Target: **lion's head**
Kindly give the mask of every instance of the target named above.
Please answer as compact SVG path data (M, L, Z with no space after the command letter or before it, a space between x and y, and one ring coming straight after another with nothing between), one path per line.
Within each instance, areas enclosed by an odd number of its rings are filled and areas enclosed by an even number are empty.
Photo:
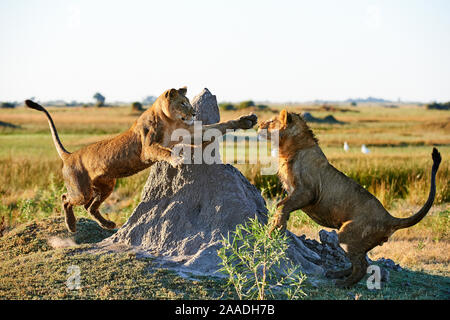
M316 143L317 140L305 121L302 116L296 113L290 113L285 110L282 110L278 117L273 117L272 119L264 121L261 123L258 129L258 137L264 139L270 140L272 135L278 133L280 144L284 140L288 138L298 138L299 140L307 138L312 138Z
M167 90L161 95L160 99L162 99L162 108L165 115L169 118L176 121L181 121L188 125L192 125L194 121L195 111L191 104L186 96L187 89L188 88L184 87L177 90L175 89L171 89Z

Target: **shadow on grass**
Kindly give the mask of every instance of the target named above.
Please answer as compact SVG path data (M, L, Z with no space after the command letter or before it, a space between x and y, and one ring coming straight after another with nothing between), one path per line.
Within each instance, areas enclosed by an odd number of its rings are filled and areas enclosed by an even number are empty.
M95 221L85 218L80 218L77 222L77 232L72 235L73 240L78 244L87 244L96 243L101 241L109 237L115 233L118 229L108 230L104 229L99 226Z
M348 289L337 289L330 280L319 286L314 286L308 285L305 291L308 295L307 299L329 299L370 300L374 299L379 300L418 300L422 299L433 300L450 300L450 277L440 274L429 273L422 271L406 269L399 271L388 269L390 274L388 283L382 281L381 289L376 289L368 290L366 282L368 277L366 277L353 287ZM384 266L379 265L382 269Z

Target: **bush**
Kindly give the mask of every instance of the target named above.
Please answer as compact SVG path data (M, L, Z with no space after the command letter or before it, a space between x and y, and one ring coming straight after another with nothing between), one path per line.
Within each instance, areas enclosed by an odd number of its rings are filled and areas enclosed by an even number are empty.
M15 104L13 103L7 102L3 102L0 104L0 108L15 108Z
M285 232L275 231L271 234L271 237L268 236L268 225L264 225L259 222L257 218L249 220L245 225L238 225L232 235L233 239L231 241L229 233L227 238L223 237L222 242L222 247L218 251L218 255L221 259L221 271L228 274L228 278L227 287L234 287L239 299L254 299L263 300L267 298L273 299L283 297L290 299L298 299L306 294L301 290L303 281L307 278L292 263L287 257L286 253L288 246L288 239Z
M268 106L263 104L260 104L256 106L259 111L260 109L260 111L268 109Z
M426 107L429 110L450 110L450 102L442 103L433 102L435 103L427 104Z
M232 110L236 110L236 107L231 103L223 103L219 104L219 106L220 110L227 111Z
M136 112L140 112L143 111L143 107L141 103L139 102L133 102L131 106L132 111Z
M244 101L240 103L236 106L238 110L248 108L256 105L255 104L252 100L246 100L248 101Z

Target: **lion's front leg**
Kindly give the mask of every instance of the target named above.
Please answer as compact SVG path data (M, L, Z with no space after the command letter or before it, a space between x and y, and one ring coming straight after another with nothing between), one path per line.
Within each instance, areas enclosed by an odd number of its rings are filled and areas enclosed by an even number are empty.
M257 123L257 116L254 114L248 114L250 115L243 116L238 119L224 122L216 124L208 125L203 126L202 129L203 132L210 129L214 129L219 130L222 134L222 135L226 133L227 130L250 129Z
M142 151L141 160L145 163L150 163L160 161L165 161L169 163L176 168L180 166L184 161L184 157L175 155L171 149L162 146L155 143L150 145L144 146L142 147Z
M201 133L203 138L208 130L216 130L222 135L226 134L230 130L249 129L256 125L257 121L257 117L254 113L249 115L240 117L239 119L231 120L224 122L208 125L203 125ZM202 143L204 146L212 142L211 141L205 142L202 140L196 141L194 138L196 128L194 124L194 126L189 126L187 129L189 132L191 138L190 141L191 144L197 144Z
M184 159L183 157L175 155L172 149L165 147L158 143L156 138L158 135L154 127L143 127L140 129L141 151L141 160L143 163L150 164L154 162L161 161L165 161L170 163L174 167L179 167L183 163Z

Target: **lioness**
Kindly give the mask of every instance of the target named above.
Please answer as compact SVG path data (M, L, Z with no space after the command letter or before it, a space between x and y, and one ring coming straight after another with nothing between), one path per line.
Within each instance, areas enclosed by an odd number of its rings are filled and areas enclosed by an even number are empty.
M127 131L113 138L103 140L87 146L77 151L70 153L63 147L52 119L48 112L40 105L30 100L24 101L27 107L41 111L46 114L55 146L59 155L63 162L62 173L68 193L62 195L62 202L67 228L72 232L76 232L76 219L73 212L73 206L83 204L85 208L103 228L110 229L115 228L115 223L104 218L99 211L99 206L112 193L117 178L130 176L147 168L158 161L166 161L175 167L179 166L183 161L182 157L172 155L172 148L177 142L171 140L171 134L175 129L184 128L193 134L194 128L193 124L195 113L186 95L187 88L166 90L154 103L150 108L141 115ZM210 125L202 126L202 133L210 128L218 129L223 135L227 129L249 129L256 124L258 118L254 115L247 115L236 120Z
M271 225L270 234L276 228L285 229L290 213L295 210L301 209L316 222L325 227L338 229L339 241L353 265L349 269L328 273L327 276L334 278L348 277L343 280L337 280L336 285L342 287L348 287L358 283L366 273L368 265L365 257L367 252L376 246L384 243L396 230L413 226L425 216L431 207L434 200L436 188L435 179L441 159L440 153L434 147L432 154L433 163L431 175L431 185L428 199L422 209L412 216L404 219L396 218L390 215L375 197L357 183L336 169L330 164L318 145L317 140L305 121L300 115L282 110L279 117L263 122L259 127L258 133L261 138L271 139L267 132L279 132L279 177L288 196L277 204L277 211Z

